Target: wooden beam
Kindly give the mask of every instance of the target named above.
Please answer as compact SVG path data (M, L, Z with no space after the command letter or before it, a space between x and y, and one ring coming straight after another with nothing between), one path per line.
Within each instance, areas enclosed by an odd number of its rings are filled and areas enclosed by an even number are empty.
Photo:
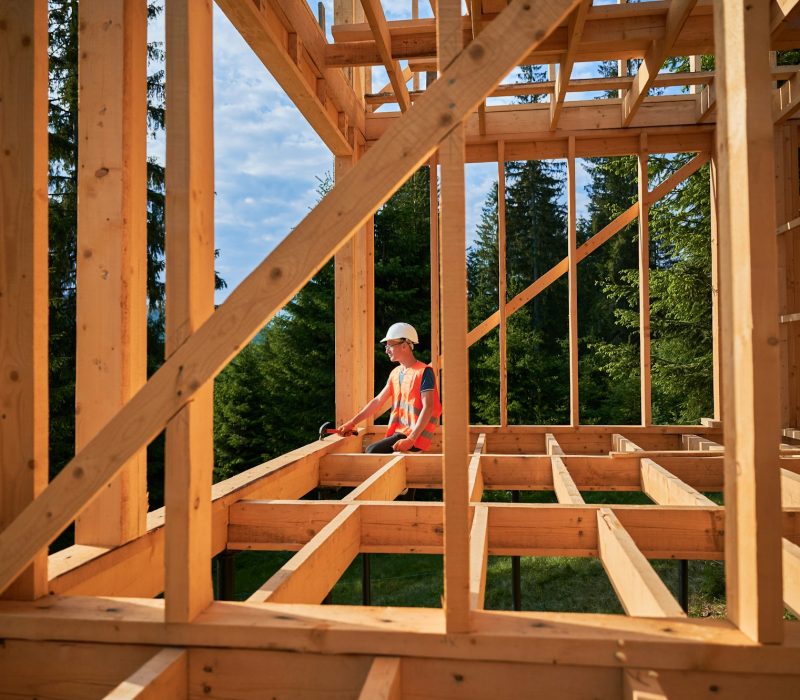
M576 262L580 262L626 226L637 218L639 207L638 202L630 207L576 250ZM569 268L569 257L562 260L542 275L534 282L507 303L506 314L511 315L567 272ZM708 153L700 153L666 180L649 193L650 203L655 202L697 171L709 158ZM467 341L470 346L482 338L499 324L499 313L494 313L468 333Z
M720 242L718 212L718 173L716 157L712 157L709 166L709 189L711 266L712 345L712 368L714 421L721 422L724 390L723 385L722 358L722 330L720 308L720 297L721 293L720 278Z
M45 488L48 478L48 146L48 6L45 0L26 2L2 0L0 4L0 22L4 27L0 50L0 94L2 101L0 120L0 319L0 360L2 376L0 383L0 532L9 525ZM31 562L3 597L35 600L47 594L47 552L44 546L32 552Z
M599 508L597 513L599 557L622 605L628 615L655 617L685 617L686 615L620 522L614 512L607 508Z
M457 125L440 146L441 176L440 210L441 280L442 330L441 334L443 365L443 411L448 412L447 425L443 433L444 567L444 607L448 632L465 634L469 629L469 576L470 566L468 501L476 484L479 464L475 466L475 479L470 483L467 469L469 412L468 347L465 341L467 329L467 300L465 212L465 147L463 126ZM439 0L436 20L439 64L439 72L443 73L463 48L463 33L461 29L460 0Z
M581 504L585 502L580 493L562 458L559 456L555 455L551 457L551 465L554 490L559 503L574 504Z
M343 112L348 123L363 131L363 112L353 91L340 70L327 66L324 59L325 37L308 9L297 3L284 2L278 10L272 2L244 3L235 0L219 0L218 5L326 145L337 156L351 155L354 146L339 124L338 113ZM295 61L288 49L289 33L279 15L286 17L287 13L292 13L292 29L304 50L297 52Z
M575 140L571 135L568 140L567 175L568 239L568 288L569 342L570 410L570 425L578 425L580 421L579 380L578 315L577 228Z
M214 185L212 7L202 0L171 0L166 10L167 106L170 116L167 128L166 272L166 354L169 362L214 312ZM189 622L213 600L211 573L211 488L213 472L213 381L198 383L193 401L178 411L167 425L165 457L165 498L166 516L165 545L165 592L167 622Z
M147 377L147 204L146 199L147 173L147 5L143 0L133 2L90 0L79 5L79 51L78 183L77 303L76 307L75 448L79 452L125 402L143 386ZM75 542L86 545L111 546L122 544L146 532L147 501L146 452L140 449L111 483L78 517L75 524Z
M564 451L558 442L555 436L551 433L545 433L545 450L546 454L551 455L565 455Z
M716 111L716 105L717 101L716 92L716 83L712 81L696 95L696 121L699 123L709 122Z
M316 534L309 542L263 585L248 598L248 602L293 603L320 604L359 552L361 541L361 514L358 505L348 505Z
M675 505L698 506L706 507L715 505L712 501L651 459L642 457L640 464L641 480L641 490L656 503L664 505Z
M649 290L650 268L649 224L649 209L650 205L647 140L647 135L644 131L640 139L640 150L638 160L638 221L639 225L638 234L639 278L638 282L639 300L640 377L641 424L645 426L652 425L650 326L650 294ZM692 2L687 3L691 8Z
M667 12L663 37L653 42L645 55L629 91L625 95L622 101L622 112L623 122L626 127L630 125L636 112L647 94L664 62L671 54L673 47L697 0L671 0Z
M720 452L724 451L724 446L716 441L711 440L706 437L693 434L685 434L681 436L683 448L688 450L715 451Z
M721 236L722 311L725 400L724 413L725 433L726 572L728 615L748 637L763 644L783 640L779 533L780 489L777 469L764 469L760 465L776 463L780 430L779 406L773 392L779 381L778 285L764 284L765 279L775 279L777 267L776 237L768 233L775 231L773 130L769 89L769 4L740 0L715 4L715 32L717 43L719 126L717 131L720 196L720 229L728 235Z
M430 239L429 243L430 255L431 322L431 364L438 379L440 366L441 343L440 304L440 274L441 270L439 256L440 247L439 224L438 159L438 154L434 153L431 157L429 163L429 223Z
M783 572L782 578L784 602L794 615L800 616L800 546L783 537L782 542L782 550Z
M555 90L550 102L550 126L553 130L557 128L559 116L564 102L576 56L582 38L585 21L593 0L582 0L570 16L568 24L567 50L559 62L557 75L555 81Z
M796 0L772 0L770 10L770 27L771 37L774 39L778 38L785 30L791 26L796 28L800 14L800 3Z
M159 652L152 658L104 697L104 700L152 700L189 698L189 667L187 650L179 648L166 648Z
M383 64L386 69L396 97L402 111L409 109L411 104L408 92L399 62L393 59L391 53L391 40L387 23L380 0L361 0L365 15L372 30L378 50L381 56Z
M498 305L499 341L499 400L500 424L503 428L508 425L508 383L507 360L507 320L506 315L507 293L506 233L506 205L505 154L504 141L498 141L497 148L498 170Z
M640 446L622 434L614 433L612 436L612 447L615 452L642 452L643 450Z
M4 589L114 475L127 458L156 436L166 424L258 331L303 286L370 215L426 160L441 141L478 103L532 44L545 38L573 4L572 0L550 0L532 13L526 0L516 0L452 63L445 75L428 90L422 107L409 111L391 132L392 136L369 150L362 160L228 297L213 316L184 343L81 453L77 455L35 501L26 508L0 535L0 591Z
M773 91L772 98L772 118L776 125L781 124L795 115L800 108L800 73L785 82L778 88Z
M475 507L469 542L470 549L469 602L470 610L480 610L484 608L484 602L488 561L488 528L489 508L484 505Z
M359 695L359 700L402 700L402 662L400 657L375 657L371 665L366 679Z
M345 502L360 500L367 500L371 501L382 500L392 501L407 488L406 474L405 455L401 454L392 459L342 499Z

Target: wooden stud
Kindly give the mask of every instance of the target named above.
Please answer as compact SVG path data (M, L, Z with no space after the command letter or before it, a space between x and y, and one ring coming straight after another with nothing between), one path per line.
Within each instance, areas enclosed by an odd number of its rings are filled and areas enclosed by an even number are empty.
M375 657L371 665L366 679L359 695L359 700L402 700L402 660L398 657Z
M470 591L470 610L480 610L484 608L484 602L488 561L488 527L489 509L485 506L475 506L474 515L470 535L470 577L469 581Z
M599 508L597 514L599 556L620 602L628 615L655 617L685 617L685 614L621 523L613 511L607 508Z
M647 133L643 132L640 141L640 151L638 159L639 249L639 307L641 418L642 426L652 425L651 378L650 335L650 305L649 282L650 263L649 238L649 209L650 203L647 146Z
M0 531L6 528L45 488L48 478L48 140L48 9L46 0L25 1L1 0L0 5L0 23L3 27L0 43L0 247L0 422ZM31 562L2 597L20 599L36 599L47 594L47 552L44 546L32 552Z
M431 300L431 364L438 378L440 364L440 348L441 344L440 319L440 271L439 250L440 246L439 233L438 154L434 153L429 160L429 210L430 232L430 278Z
M104 700L160 700L188 698L188 653L185 649L177 648L166 648L159 652L152 658L104 697Z
M568 138L568 152L567 165L568 181L567 185L568 225L568 282L569 344L570 388L570 424L576 427L580 422L579 383L578 314L577 235L576 182L575 143L574 135Z
M502 427L508 426L508 415L507 404L508 400L507 345L507 323L506 314L507 292L506 229L506 205L505 154L505 143L499 139L497 146L498 172L498 307L499 339L500 423Z
M627 89L630 85L631 81L628 77L628 63L627 58L617 60L617 77L625 79L626 88L621 88L617 90L617 97L622 100L625 96ZM617 4L626 4L628 0L617 0Z
M115 474L127 459L162 430L166 424L210 380L319 269L370 215L425 161L458 121L465 117L531 46L544 39L572 6L572 0L549 0L531 14L526 0L514 0L447 70L445 76L425 92L424 105L409 111L382 142L370 149L352 172L328 195L227 298L214 315L184 342L150 380L64 469L52 483L0 535L0 590L4 590L35 556Z
M262 586L248 598L248 602L266 602L275 603L284 602L320 604L359 552L361 540L361 513L358 505L348 505L319 531L305 546Z
M569 258L564 258L506 304L506 315L511 315L567 272L569 268ZM580 262L635 219L639 210L639 204L635 203L577 249L576 262ZM700 153L653 190L649 196L651 202L657 201L698 170L709 158L708 154ZM466 339L470 346L479 340L496 327L499 322L499 313L495 313L470 331Z
M79 5L79 31L78 206L77 305L76 311L75 446L78 453L146 381L147 369L147 172L147 10L146 1L90 0ZM147 508L146 450L139 450L109 485L75 520L75 541L80 544L99 546L119 545L145 533Z
M722 331L720 309L720 242L718 220L718 178L717 159L715 154L710 161L709 171L710 193L710 217L711 277L712 333L712 359L714 420L721 421L723 400L723 381L721 343Z
M712 501L651 459L642 457L640 465L641 475L641 490L656 503L664 505L711 506L715 505Z
M167 102L166 263L166 362L176 357L214 311L214 188L212 6L207 0L170 0L166 8ZM167 425L165 491L166 522L165 541L165 584L166 616L167 622L186 622L197 616L213 599L211 572L211 490L213 466L213 381L196 381L194 400L176 412ZM177 381L176 392L182 391Z
M693 9L697 0L671 0L667 12L663 38L653 42L646 54L632 83L631 88L624 97L622 103L622 110L623 124L628 127L646 96L665 60L669 55L685 23Z
M783 639L779 534L780 492L777 468L762 465L777 465L780 424L775 391L779 383L778 285L766 282L775 279L777 260L775 235L773 133L769 95L769 5L742 0L714 4L714 12L718 75L719 124L717 134L720 197L719 224L722 232L720 248L722 287L726 291L721 301L725 396L723 418L726 434L725 469L727 610L730 618L749 638L762 643L779 642Z

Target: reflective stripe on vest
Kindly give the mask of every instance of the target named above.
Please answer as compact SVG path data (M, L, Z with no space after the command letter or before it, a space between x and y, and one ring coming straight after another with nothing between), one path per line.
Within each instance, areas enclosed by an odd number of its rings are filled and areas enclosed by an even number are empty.
M402 385L399 378L403 367L394 368L390 376L390 383L392 390L392 408L386 433L386 437L399 432L410 436L422 411L422 395L420 390L423 374L428 365L418 361L414 366L404 369ZM422 433L414 442L414 447L424 451L428 449L441 415L442 410L436 385L433 391L434 406L431 416Z

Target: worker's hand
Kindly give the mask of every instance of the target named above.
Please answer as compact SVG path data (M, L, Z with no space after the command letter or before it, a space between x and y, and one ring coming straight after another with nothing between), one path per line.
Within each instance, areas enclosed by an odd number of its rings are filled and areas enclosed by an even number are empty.
M352 421L347 421L337 428L337 432L339 435L344 437L349 436L353 432L355 425Z
M414 445L414 441L409 438L405 438L400 440L393 445L393 451L398 452L406 452L410 450Z

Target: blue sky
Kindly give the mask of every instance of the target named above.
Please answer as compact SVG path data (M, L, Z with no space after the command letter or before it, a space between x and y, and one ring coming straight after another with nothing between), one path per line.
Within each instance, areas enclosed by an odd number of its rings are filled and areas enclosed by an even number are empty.
M228 288L217 292L217 304L299 223L316 202L319 179L333 172L333 157L221 11L214 5L215 191L216 246L221 250L216 267L228 284ZM497 176L497 164L469 164L466 176L467 238L472 239L485 198ZM410 0L383 0L383 6L389 20L411 17ZM578 216L586 205L583 189L587 177L579 166ZM576 64L574 77L597 75L594 64ZM150 152L163 162L164 140L162 134L150 145ZM385 70L375 67L373 71L373 86L377 89L388 81ZM150 40L163 40L163 14L150 30ZM432 16L428 0L420 0L420 16ZM328 25L333 17L332 0L325 0ZM311 3L316 15L316 0ZM586 95L569 96L585 99Z

